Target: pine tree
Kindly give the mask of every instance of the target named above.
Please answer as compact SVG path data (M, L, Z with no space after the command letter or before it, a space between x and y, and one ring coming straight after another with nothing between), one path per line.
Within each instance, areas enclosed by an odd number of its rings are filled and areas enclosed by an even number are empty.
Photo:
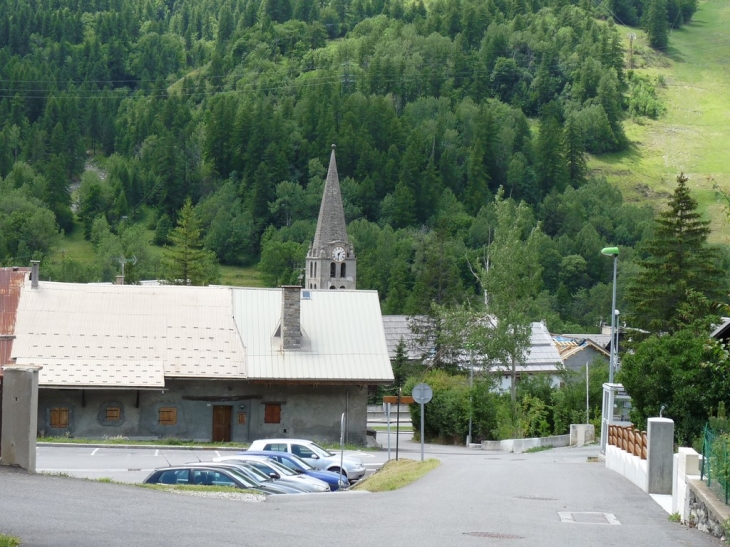
M659 49L665 49L668 44L668 27L667 0L650 0L645 16L645 27L647 31L650 45L654 48Z
M571 184L576 187L585 181L585 177L587 172L587 166L585 156L585 149L582 136L582 132L574 115L570 115L566 121L563 134L564 146L569 177Z
M200 229L190 198L188 198L181 209L177 224L168 237L170 244L164 248L162 262L164 278L171 284L194 285L206 285L216 281L219 276L218 266L213 253L203 248Z
M726 292L725 274L716 266L717 254L706 242L710 233L709 222L702 220L697 210L698 205L686 186L687 178L681 173L677 178L677 187L669 203L669 209L661 213L656 221L653 237L646 244L647 257L639 262L640 271L628 288L626 299L632 306L631 325L657 332L674 332L712 314L718 302Z

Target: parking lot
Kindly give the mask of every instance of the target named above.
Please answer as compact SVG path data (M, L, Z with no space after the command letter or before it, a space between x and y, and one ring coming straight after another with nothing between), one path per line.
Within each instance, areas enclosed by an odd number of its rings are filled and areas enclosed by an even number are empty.
M0 531L23 538L23 546L85 546L176 545L256 546L271 543L300 546L406 544L434 546L449 545L527 545L531 547L640 545L649 547L721 545L711 537L669 521L667 513L635 485L605 468L604 463L588 460L599 453L596 446L557 449L531 454L510 454L426 444L426 457L437 457L443 464L420 480L397 491L375 494L350 492L297 496L271 496L263 503L192 497L122 485L57 476L32 475L0 467ZM108 474L113 468L131 477L134 471L119 462L151 467L171 455L147 450L111 453L112 449L99 450L92 456L89 450L74 447L71 459L86 464L84 473ZM420 445L404 440L401 456L420 458ZM62 456L40 449L39 463L62 462ZM383 452L373 453L371 466L383 460ZM574 516L572 523L562 518L563 513ZM587 523L580 515L591 515ZM68 472L80 473L81 467Z

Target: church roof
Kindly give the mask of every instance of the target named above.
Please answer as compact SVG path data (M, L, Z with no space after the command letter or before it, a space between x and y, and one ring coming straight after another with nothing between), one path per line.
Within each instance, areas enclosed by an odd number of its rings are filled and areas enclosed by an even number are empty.
M325 252L329 252L329 244L336 241L345 244L349 243L347 236L346 225L341 195L335 155L335 145L332 145L332 149L328 171L315 234L312 245L310 256L318 257L323 248Z

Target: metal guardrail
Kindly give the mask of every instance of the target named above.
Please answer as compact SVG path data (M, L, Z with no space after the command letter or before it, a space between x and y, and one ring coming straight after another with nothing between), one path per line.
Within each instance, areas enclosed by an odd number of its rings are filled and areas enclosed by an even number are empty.
M647 432L637 430L632 426L625 426L609 425L608 444L615 446L627 452L644 460L647 460L648 450Z
M717 495L718 499L723 500L726 505L730 498L730 462L728 458L728 446L730 443L730 435L726 434L720 435L712 431L706 424L703 439L701 479L706 482L707 486Z

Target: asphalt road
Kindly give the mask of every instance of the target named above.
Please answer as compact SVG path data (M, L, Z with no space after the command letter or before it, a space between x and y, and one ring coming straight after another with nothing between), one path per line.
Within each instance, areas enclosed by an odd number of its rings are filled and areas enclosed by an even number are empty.
M60 546L225 546L294 545L298 547L400 545L451 546L519 545L532 547L675 546L717 546L721 543L702 533L668 521L666 511L626 479L587 459L597 454L597 447L555 449L531 454L509 454L427 445L426 456L440 458L442 465L419 481L394 492L375 494L345 492L306 496L272 496L260 503L194 497L59 476L30 475L15 469L0 468L0 532L22 537L23 547ZM420 445L404 441L401 456L420 458ZM612 513L619 524L612 526L606 518L580 513ZM577 523L562 522L560 513L569 513Z

